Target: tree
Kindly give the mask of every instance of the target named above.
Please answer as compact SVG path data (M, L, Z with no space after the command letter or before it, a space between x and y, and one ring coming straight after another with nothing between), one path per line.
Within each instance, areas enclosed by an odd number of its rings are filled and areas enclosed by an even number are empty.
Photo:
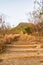
M30 18L27 20L32 21L34 24L35 25L35 28L37 30L38 33L38 36L39 36L39 33L43 29L43 0L40 1L34 0L34 9L33 12L30 12L29 16L30 15ZM38 6L36 8L36 3ZM38 7L39 6L39 7ZM40 30L40 31L39 30Z

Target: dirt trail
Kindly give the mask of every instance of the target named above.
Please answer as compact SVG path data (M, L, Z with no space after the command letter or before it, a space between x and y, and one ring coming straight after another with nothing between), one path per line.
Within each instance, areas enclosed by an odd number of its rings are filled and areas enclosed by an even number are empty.
M7 48L5 53L4 53L0 55L0 59L4 61L0 62L0 65L43 65L43 45L41 44L34 44L30 45L32 44L26 45L20 45L10 44L5 46L7 47Z

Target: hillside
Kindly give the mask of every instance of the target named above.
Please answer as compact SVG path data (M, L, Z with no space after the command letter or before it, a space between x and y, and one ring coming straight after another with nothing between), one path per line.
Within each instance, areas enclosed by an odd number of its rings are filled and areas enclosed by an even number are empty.
M27 33L26 34L39 35L37 34L42 35L43 35L43 25L40 23L36 24L30 23L24 23L22 22L17 25L17 26L10 29L3 30L1 31L0 29L0 33L1 35L4 34L2 35L9 34L20 34L22 31L23 34Z
M23 33L27 33L26 30L27 28L31 29L30 28L34 27L34 24L30 23L25 23L21 22L23 23L19 23L16 27L11 29L12 32L16 33L20 33L22 30ZM29 31L28 30L28 32L29 32Z

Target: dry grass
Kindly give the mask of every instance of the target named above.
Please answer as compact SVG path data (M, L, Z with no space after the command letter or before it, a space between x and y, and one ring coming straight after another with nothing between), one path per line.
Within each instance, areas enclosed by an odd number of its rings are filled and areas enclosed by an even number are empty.
M0 51L1 53L6 46L6 44L13 44L11 43L20 44L24 44L25 46L25 42L27 44L28 43L29 44L33 42L35 42L36 43L37 41L37 45L40 41L40 44L43 43L43 37L41 36L36 36L36 37L31 35L25 34L11 34L7 35L7 34L4 36L0 37Z
M20 35L18 33L17 35L15 34L16 35L10 34L8 35L6 35L2 37L0 37L0 53L1 53L5 50L6 46L6 44L10 44L14 41L18 41Z

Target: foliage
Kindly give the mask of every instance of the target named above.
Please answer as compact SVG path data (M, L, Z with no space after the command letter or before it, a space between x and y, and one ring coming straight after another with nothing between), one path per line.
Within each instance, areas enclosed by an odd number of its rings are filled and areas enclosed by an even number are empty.
M31 34L31 31L29 27L25 28L27 34Z

